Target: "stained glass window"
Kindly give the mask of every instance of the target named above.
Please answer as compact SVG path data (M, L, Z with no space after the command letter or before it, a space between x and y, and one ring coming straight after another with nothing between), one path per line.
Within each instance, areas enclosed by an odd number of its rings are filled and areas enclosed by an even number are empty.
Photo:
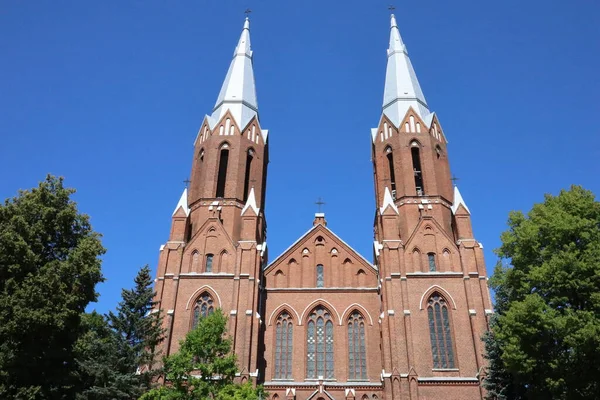
M428 316L434 368L454 368L455 366L451 333L449 313L447 304L444 298L435 292L428 300Z
M316 268L316 272L317 276L316 277L316 287L324 287L324 282L323 265L318 264Z
M317 379L321 376L326 379L330 379L334 377L333 338L333 325L332 318L328 310L321 306L317 306L310 315L307 324L307 378Z
M291 317L287 312L283 312L279 316L276 323L275 363L275 379L292 379L293 330L293 325Z
M206 257L206 261L205 272L212 272L213 260L213 255L211 254L207 254Z
M355 311L350 317L348 321L348 353L349 359L348 366L349 370L348 377L355 380L362 379L367 379L366 366L365 332L365 326L364 319L361 314Z
M195 328L197 326L199 319L205 317L214 312L214 302L211 296L205 291L198 299L194 305L193 314L193 321L192 328Z
M428 253L429 271L431 272L435 272L436 270L436 264L435 257L435 253Z

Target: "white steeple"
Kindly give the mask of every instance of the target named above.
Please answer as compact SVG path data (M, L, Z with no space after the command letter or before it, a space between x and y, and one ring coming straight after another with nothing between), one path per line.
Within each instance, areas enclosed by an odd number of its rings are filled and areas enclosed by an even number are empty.
M387 53L388 57L383 104L383 114L387 116L394 125L398 128L410 105L424 120L430 112L409 57L406 47L402 40L396 21L395 17L392 13L391 20L390 42Z
M461 204L462 204L465 210L470 214L470 211L463 199L461 194L457 186L455 186L454 189L454 199L453 203L451 207L452 213L455 214Z
M185 188L176 207L175 208L173 215L177 213L180 208L182 208L186 215L187 216L189 216L190 211L188 205L188 203L187 188Z
M233 59L231 63L209 121L211 128L221 119L227 110L231 112L240 129L244 129L247 124L258 112L258 106L257 102L252 60L252 54L250 38L249 19L246 18L240 38L233 55Z
M385 211L387 207L392 207L392 208L395 212L397 215L399 213L398 209L394 202L393 198L390 191L388 187L385 188L385 189L383 202L381 207L380 208L380 212L382 215Z
M252 209L255 213L257 216L259 213L259 207L257 206L255 194L254 189L254 187L252 187L248 195L248 197L246 203L243 208L241 212L241 215L245 215L244 214L248 209Z

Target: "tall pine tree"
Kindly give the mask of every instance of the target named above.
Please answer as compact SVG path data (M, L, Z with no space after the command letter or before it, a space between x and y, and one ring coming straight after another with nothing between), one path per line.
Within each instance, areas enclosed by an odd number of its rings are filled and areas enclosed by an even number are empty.
M155 307L153 285L149 266L144 266L135 277L135 288L122 290L122 300L119 304L115 313L111 312L107 316L109 324L120 340L124 342L122 356L129 367L129 372L139 374L141 388L144 390L149 388L155 375L154 367L158 359L159 345L164 338L164 331L162 327L162 318L159 311Z

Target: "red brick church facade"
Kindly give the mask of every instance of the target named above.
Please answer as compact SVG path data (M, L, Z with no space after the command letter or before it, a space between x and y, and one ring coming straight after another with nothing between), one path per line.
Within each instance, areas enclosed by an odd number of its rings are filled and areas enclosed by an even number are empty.
M324 214L316 214L312 227L277 258L268 263L266 247L265 194L268 159L268 131L261 126L258 115L248 23L247 19L213 112L206 116L195 139L190 187L184 191L172 217L172 226L168 241L161 247L156 282L157 299L164 314L167 337L164 354L172 354L197 320L218 307L229 317L229 330L239 362L239 379L263 383L271 399L413 399L481 399L484 393L480 384L484 367L482 337L492 311L481 244L474 239L469 210L451 179L445 135L436 115L429 110L395 21L392 15L383 108L378 127L371 130L376 206L372 262L356 252L327 226Z

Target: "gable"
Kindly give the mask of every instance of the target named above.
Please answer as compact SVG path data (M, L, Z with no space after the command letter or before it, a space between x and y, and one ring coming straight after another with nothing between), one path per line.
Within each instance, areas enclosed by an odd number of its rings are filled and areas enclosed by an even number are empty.
M274 287L364 287L377 286L377 269L369 262L329 229L319 223L303 235L271 263L265 270L265 275L267 282L267 286ZM320 265L323 278L321 286L317 282L317 269Z

